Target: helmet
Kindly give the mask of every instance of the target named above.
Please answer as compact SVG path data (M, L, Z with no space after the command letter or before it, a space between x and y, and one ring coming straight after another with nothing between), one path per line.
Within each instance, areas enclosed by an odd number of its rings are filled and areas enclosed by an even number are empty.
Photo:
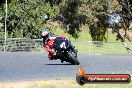
M43 30L41 34L42 37L44 37L49 34L49 31L45 30Z
M41 34L41 37L43 38L43 42L45 45L50 37L50 32L46 30L43 30Z

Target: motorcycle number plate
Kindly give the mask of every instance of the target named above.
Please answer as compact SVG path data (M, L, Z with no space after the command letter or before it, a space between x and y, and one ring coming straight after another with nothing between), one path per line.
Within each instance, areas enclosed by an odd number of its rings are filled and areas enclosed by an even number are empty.
M64 41L60 46L62 48L66 48L65 43Z

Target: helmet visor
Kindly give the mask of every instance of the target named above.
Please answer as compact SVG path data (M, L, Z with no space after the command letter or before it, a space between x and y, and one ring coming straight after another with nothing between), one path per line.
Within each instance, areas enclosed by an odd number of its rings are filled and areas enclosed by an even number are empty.
M44 36L42 36L43 40L43 45L44 43L44 46L47 41L49 37L49 34L48 34Z

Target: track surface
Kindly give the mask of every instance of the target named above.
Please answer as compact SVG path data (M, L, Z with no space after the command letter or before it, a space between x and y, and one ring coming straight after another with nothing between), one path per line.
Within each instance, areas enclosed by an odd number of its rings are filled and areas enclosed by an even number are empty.
M75 77L78 67L77 65L70 65L70 64L65 62L63 63L60 62L60 60L57 60L49 61L47 57L47 54L45 53L39 52L41 53L35 52L20 52L14 53L6 52L8 53L1 52L0 55L0 81L11 81L28 80L47 79L63 78L68 77ZM88 74L89 73L95 73L93 74L100 73L98 74L104 73L108 74L109 73L125 73L132 74L132 55L94 55L82 54L78 54L78 58L81 64Z

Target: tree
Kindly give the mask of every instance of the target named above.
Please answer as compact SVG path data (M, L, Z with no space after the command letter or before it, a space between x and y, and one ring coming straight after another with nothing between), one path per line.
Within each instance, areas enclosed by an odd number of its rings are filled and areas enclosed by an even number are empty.
M121 19L120 24L121 22L121 28L123 28L124 33L120 33L119 29L121 29L116 25L115 25L111 28L113 28L113 33L117 33L117 40L122 40L120 41L124 43L122 43L128 52L128 53L132 54L132 52L130 48L129 48L125 42L125 38L129 39L127 40L131 42L132 42L132 37L130 31L130 26L132 22L132 3L131 5L132 1L132 0L117 0L119 5L121 6L121 10L116 10L118 11L114 13L117 13L121 16L119 16Z
M131 42L132 42L132 36L130 36L130 34L129 29L130 31L129 27L132 21L132 0L117 0L121 6L122 8L122 9L119 13L121 17L121 21L122 25L123 28L125 33L124 34L124 35L119 38L124 39L121 41L125 41L125 37L126 38ZM121 35L121 34L120 33L120 35Z
M50 3L51 6L55 5L59 5L62 1L63 0L42 0L43 2Z
M44 18L45 15L49 13L49 14L53 14L53 10L48 3L43 3L42 1L34 0L18 0L20 1L16 0L11 0L11 3L8 4L8 12L7 25L8 37L13 38L19 37L22 38L28 37L33 38L39 38L39 30L42 30L40 29L45 28L45 25L43 24ZM3 22L4 24L4 19Z
M93 41L104 41L104 39L107 40L105 36L108 26L108 14L107 14L109 9L109 5L108 4L109 0L84 0L82 3L82 5L84 9L82 11L80 8L80 14L81 14L85 15L82 17L86 17L84 18L88 20L84 21L89 25L89 32L91 35Z
M79 33L80 29L78 28L80 28L79 21L79 17L78 10L80 5L80 1L78 0L67 0L67 1L64 6L61 7L60 11L60 15L62 20L60 21L62 21L64 25L62 25L66 28L66 32L67 32L73 36L74 38L78 38L79 37Z
M83 0L8 0L8 12L7 29L9 37L15 38L18 37L24 38L26 37L35 38L39 38L39 32L42 28L53 28L52 24L50 27L48 26L50 25L46 23L49 21L55 22L56 20L62 22L63 28L62 30L65 29L65 31L71 35L75 38L79 38L79 33L81 30L81 26L85 24L89 26L88 32L90 33L93 41L105 41L107 40L106 33L108 27L109 27L108 23L109 19L109 14L110 12L120 14L122 20L121 22L125 32L125 34L123 37L119 32L119 28L113 28L115 31L114 32L118 34L117 38L122 40L120 41L124 41L124 36L130 40L129 35L128 37L129 31L129 25L131 22L132 17L131 14L132 13L131 8L131 0ZM4 12L5 7L4 5L3 7L4 1L2 0L1 7ZM0 12L1 13L3 17L3 12ZM3 18L3 25L4 23L4 17ZM61 24L60 27L61 29Z

